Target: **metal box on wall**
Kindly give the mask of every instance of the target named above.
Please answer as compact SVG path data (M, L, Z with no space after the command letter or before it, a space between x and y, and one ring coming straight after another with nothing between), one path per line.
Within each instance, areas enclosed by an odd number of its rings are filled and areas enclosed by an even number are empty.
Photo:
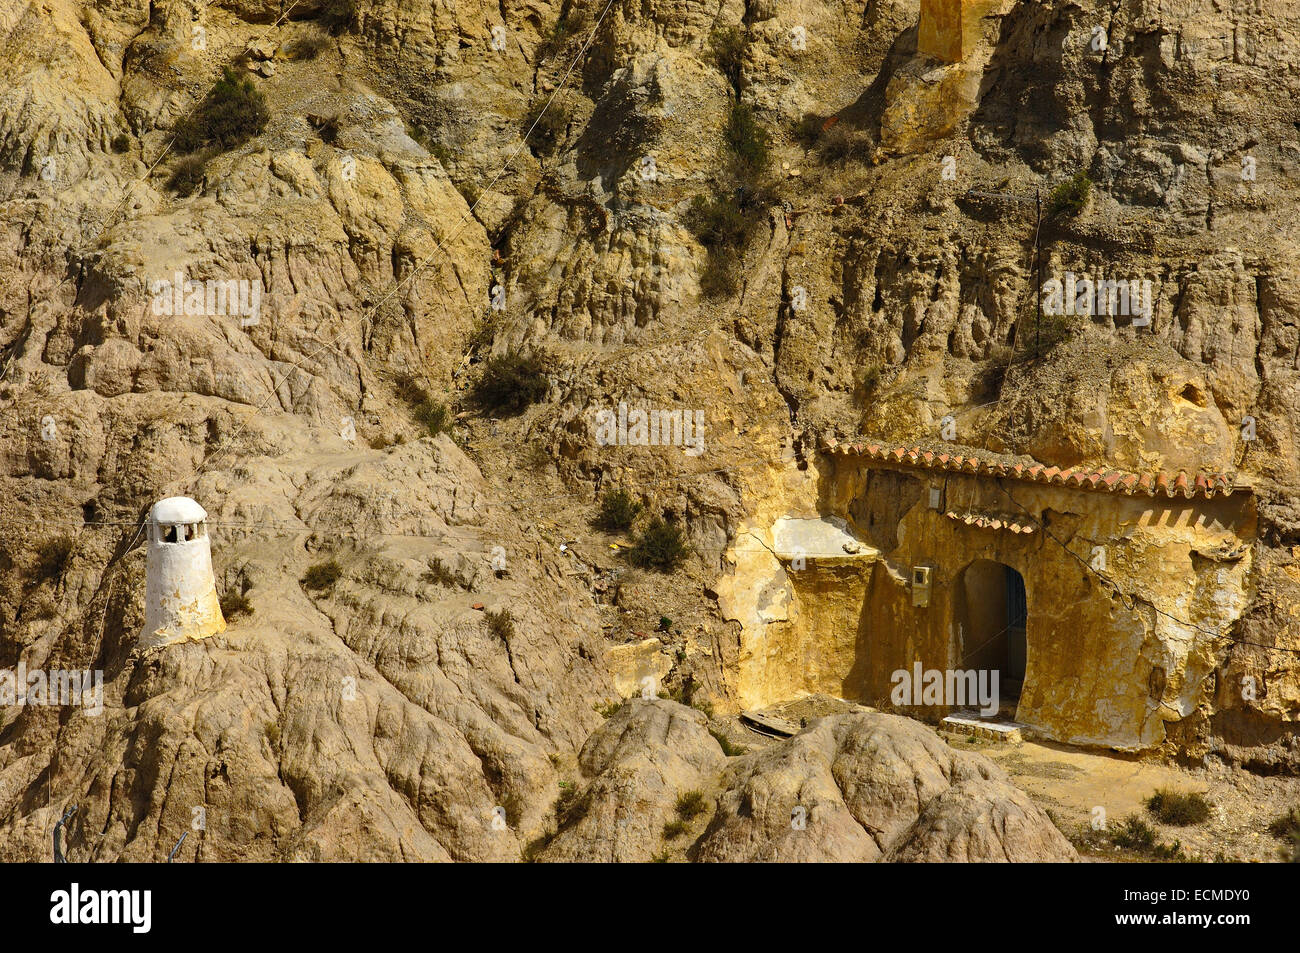
M913 566L911 576L912 606L926 607L930 604L931 590L931 567L925 566Z

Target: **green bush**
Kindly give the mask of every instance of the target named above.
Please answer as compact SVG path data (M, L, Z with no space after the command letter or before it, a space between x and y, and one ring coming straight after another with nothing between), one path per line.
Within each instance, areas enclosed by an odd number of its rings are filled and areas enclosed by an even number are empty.
M254 611L251 602L243 592L237 589L231 588L226 590L220 598L219 602L221 613L227 621L242 615L251 615Z
M314 60L332 46L330 38L325 32L318 30L313 30L286 44L284 52L289 58L295 60Z
M862 143L859 136L840 122L827 131L818 144L818 156L824 164L841 164L860 155L862 151Z
M1211 806L1200 793L1182 793L1166 789L1159 789L1147 801L1147 810L1162 823L1174 826L1189 826L1203 823L1211 817Z
M455 575L443 562L440 558L430 557L427 561L427 569L422 575L421 580L448 588L458 588L458 581Z
M744 245L753 227L755 216L741 209L735 198L730 195L715 195L711 197L695 196L685 217L685 222L698 241L708 249L734 251Z
M690 552L680 528L666 523L662 518L655 516L642 532L636 543L629 551L629 558L638 566L655 569L661 572L670 572L679 567Z
M706 811L708 806L707 799L700 790L691 790L679 795L675 807L678 817L684 821L690 821Z
M166 184L168 188L176 194L182 196L191 195L202 185L210 155L208 151L204 150L178 159L173 165Z
M1157 842L1155 830L1140 817L1136 815L1132 815L1119 825L1111 835L1112 842L1118 846L1127 849L1145 853L1153 850Z
M36 547L36 560L32 570L32 577L39 582L44 581L57 582L62 575L73 550L74 541L72 536L59 536L44 540Z
M1043 312L1040 318L1036 313L1027 314L1019 323L1016 338L1016 350L1012 358L1013 364L1041 359L1070 339L1082 326L1082 322L1077 318L1065 315Z
M733 89L739 90L743 65L749 43L748 35L740 28L733 26L717 30L709 37L715 64L721 73L727 78Z
M1131 815L1110 834L1110 839L1116 846L1160 859L1173 860L1186 860L1190 859L1182 852L1180 841L1169 844L1158 841L1155 830L1138 815Z
M748 104L736 101L732 104L724 131L724 140L738 163L743 181L753 181L766 170L769 160L769 135L755 117L752 108Z
M658 623L657 631L663 632L667 632L672 628L673 622L669 617L661 616Z
M512 615L508 609L502 609L498 611L489 611L485 614L488 624L489 632L495 637L503 641L507 641L514 637L515 633Z
M574 782L562 782L560 784L560 794L555 806L557 822L560 828L568 826L580 819L588 806L582 797L579 788Z
M452 418L451 412L447 406L430 398L425 398L416 408L414 412L415 419L425 428L429 435L435 437L441 434L451 432Z
M610 532L622 532L628 530L642 510L642 504L624 489L606 490L601 499L600 508L596 521L598 527Z
M665 824L663 828L663 837L665 840L677 838L686 832L687 826L685 822L680 820L674 820Z
M331 558L323 562L311 566L302 577L302 583L310 590L323 590L331 587L342 577L342 568L335 559Z
M747 749L742 746L735 745L720 731L710 728L709 733L719 744L725 757L732 757L742 755L747 753Z
M191 153L207 146L226 151L241 145L261 133L269 121L270 113L263 96L250 79L238 76L231 67L223 69L223 76L213 87L195 112L177 125L174 145L180 152Z
M1069 217L1077 216L1085 207L1093 185L1092 181L1085 172L1079 172L1069 180L1057 186L1049 196L1046 212L1048 217L1064 216Z
M484 350L490 347L500 326L500 320L496 313L489 310L479 317L471 331L466 343L466 347L471 353Z
M487 361L473 389L473 399L486 410L515 414L544 398L549 388L549 382L544 370L544 359L537 354L526 356L514 351L492 358Z
M718 194L710 197L700 196L694 198L685 218L686 224L707 251L706 267L700 277L701 290L708 298L724 298L734 296L740 289L740 253L760 218L753 209L742 209L735 196Z

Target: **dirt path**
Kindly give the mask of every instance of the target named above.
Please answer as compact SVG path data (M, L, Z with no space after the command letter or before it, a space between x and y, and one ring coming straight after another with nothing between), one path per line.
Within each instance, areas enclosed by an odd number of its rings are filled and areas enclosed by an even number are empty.
M987 743L970 744L964 738L948 737L953 746L981 752L1006 770L1015 784L1051 813L1061 829L1081 846L1081 852L1095 859L1135 859L1132 855L1104 843L1105 837L1080 837L1088 831L1096 808L1103 808L1109 825L1116 825L1136 813L1156 830L1161 842L1180 842L1183 852L1203 861L1277 861L1281 842L1268 833L1268 824L1291 807L1300 805L1300 779L1259 776L1225 767L1194 771L1109 753L1082 750L1051 744L1028 742L1018 746ZM1214 810L1209 822L1191 827L1173 827L1159 824L1145 808L1146 799L1159 788L1204 794Z

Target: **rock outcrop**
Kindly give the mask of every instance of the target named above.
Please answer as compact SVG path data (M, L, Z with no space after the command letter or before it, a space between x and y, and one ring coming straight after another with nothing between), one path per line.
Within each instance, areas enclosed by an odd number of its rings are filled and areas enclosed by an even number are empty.
M43 858L53 822L73 803L72 857L159 861L187 829L183 859L513 859L553 829L557 784L579 767L594 800L590 820L564 824L541 856L645 859L677 785L717 778L709 737L690 714L659 712L680 753L606 751L596 711L642 685L734 711L747 673L784 654L766 687L801 692L788 666L853 667L856 629L820 644L746 641L743 627L788 624L793 609L769 531L779 520L837 517L816 451L826 436L865 433L909 443L932 439L950 417L963 445L1062 466L1226 469L1254 483L1259 520L1250 560L1225 571L1232 630L1203 643L1166 630L1115 649L1193 657L1154 690L1144 744L1283 771L1300 771L1300 621L1295 610L1300 548L1300 328L1295 49L1300 4L1016 2L990 4L972 53L945 67L917 55L918 0L801 0L797 3L436 5L405 0L151 0L10 0L0 10L0 669L102 670L104 712L16 705L0 710L0 856ZM865 729L823 726L779 748L820 799L813 814L843 841L752 825L727 799L772 790L772 826L793 784L765 752L737 762L701 852L716 856L1056 856L1034 813L993 775L935 756L925 802L902 806L845 788L830 767ZM209 511L220 594L249 604L220 637L145 657L131 654L142 617L141 517L158 498L191 495ZM1108 314L1040 327L1052 348L1031 357L1039 279L1068 272L1152 282L1151 325ZM265 99L267 123L248 138L181 155L178 135L228 67ZM598 442L594 415L620 405L704 412L703 451ZM517 414L485 409L472 397L486 361L516 352L540 358L539 400ZM259 283L260 313L159 313L155 287L181 280ZM653 515L680 529L693 553L677 574L633 572L621 555ZM625 487L645 508L628 535L592 528L601 493ZM1082 205L1036 222L1033 203L1085 171L1094 185ZM828 618L845 619L861 594L842 574L818 582ZM618 833L618 793L631 777L645 787L638 828ZM323 589L299 583L312 567L333 560L340 575ZM1185 546L1169 572L1219 573Z
M544 860L649 860L684 835L664 828L676 819L677 800L692 791L715 804L706 821L694 820L695 839L685 850L688 857L702 862L1067 861L1075 859L1074 849L1043 812L1008 782L1004 773L983 756L953 750L929 728L899 716L866 713L822 718L794 737L754 753L726 760L703 726L704 716L673 702L631 700L591 736L579 762L589 780L560 819L562 829L541 855Z

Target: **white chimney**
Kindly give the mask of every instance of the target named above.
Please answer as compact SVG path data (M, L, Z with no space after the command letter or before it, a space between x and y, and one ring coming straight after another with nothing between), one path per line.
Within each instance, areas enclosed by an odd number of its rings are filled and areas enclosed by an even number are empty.
M145 624L137 646L145 649L177 642L199 640L222 631L227 627L220 610L212 565L209 539L206 528L206 512L198 503L188 497L172 497L157 502L150 511L148 525Z

